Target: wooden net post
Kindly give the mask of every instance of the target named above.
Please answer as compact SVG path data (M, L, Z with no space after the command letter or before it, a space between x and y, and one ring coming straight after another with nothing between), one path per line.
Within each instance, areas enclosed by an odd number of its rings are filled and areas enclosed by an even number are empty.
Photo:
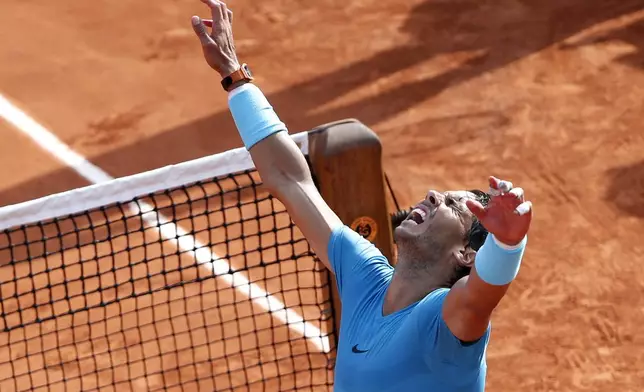
M349 119L323 125L311 131L309 135L309 153L313 174L323 198L344 223L376 245L388 260L393 264L393 242L390 216L387 209L384 177L382 163L382 150L380 140L374 132L357 120ZM341 306L335 278L333 278L332 291L335 319L336 335L339 337Z

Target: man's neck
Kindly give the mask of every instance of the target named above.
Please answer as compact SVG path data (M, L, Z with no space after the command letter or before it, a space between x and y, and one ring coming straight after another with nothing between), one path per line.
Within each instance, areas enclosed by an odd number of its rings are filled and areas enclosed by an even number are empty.
M386 293L382 311L384 315L388 315L404 308L420 300L433 291L439 288L446 287L446 283L450 280L453 270L449 267L449 263L439 260L438 257L448 257L445 255L437 256L435 260L428 259L422 260L416 259L415 254L406 254L404 252L398 254L398 259L392 279Z

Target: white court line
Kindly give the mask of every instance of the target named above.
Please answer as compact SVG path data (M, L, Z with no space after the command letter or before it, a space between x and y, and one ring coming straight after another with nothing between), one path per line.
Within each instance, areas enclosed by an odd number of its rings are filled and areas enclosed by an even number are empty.
M173 242L182 251L188 253L195 259L198 264L203 265L211 269L215 275L248 297L259 306L300 334L312 341L320 351L328 353L330 349L329 337L322 337L320 329L304 320L298 313L285 307L283 303L243 276L239 273L233 275L229 273L230 267L228 261L212 252L209 246L198 241L184 230L154 210L154 207L146 203L139 201L138 206L143 214L143 219L148 223L158 227L161 235L165 240ZM115 179L65 144L50 131L38 123L0 94L0 116L60 161L71 167L80 175L92 183L100 183Z
M106 173L106 172L94 165L61 141L51 132L38 123L10 102L0 93L0 116L24 134L29 137L41 147L59 160L71 167L80 175L92 183L99 183L108 181L114 179Z

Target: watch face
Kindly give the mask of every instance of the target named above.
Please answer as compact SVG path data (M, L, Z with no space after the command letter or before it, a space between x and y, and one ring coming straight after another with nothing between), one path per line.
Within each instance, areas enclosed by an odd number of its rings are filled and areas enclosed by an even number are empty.
M245 72L249 77L253 77L252 73L249 68L245 63L243 66Z

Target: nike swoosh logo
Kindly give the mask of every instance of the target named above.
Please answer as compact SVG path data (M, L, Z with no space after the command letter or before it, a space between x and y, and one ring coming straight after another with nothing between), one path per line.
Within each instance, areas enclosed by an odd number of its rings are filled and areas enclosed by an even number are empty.
M359 351L358 346L357 344L352 347L352 352L355 353L365 353L369 350L360 350Z

